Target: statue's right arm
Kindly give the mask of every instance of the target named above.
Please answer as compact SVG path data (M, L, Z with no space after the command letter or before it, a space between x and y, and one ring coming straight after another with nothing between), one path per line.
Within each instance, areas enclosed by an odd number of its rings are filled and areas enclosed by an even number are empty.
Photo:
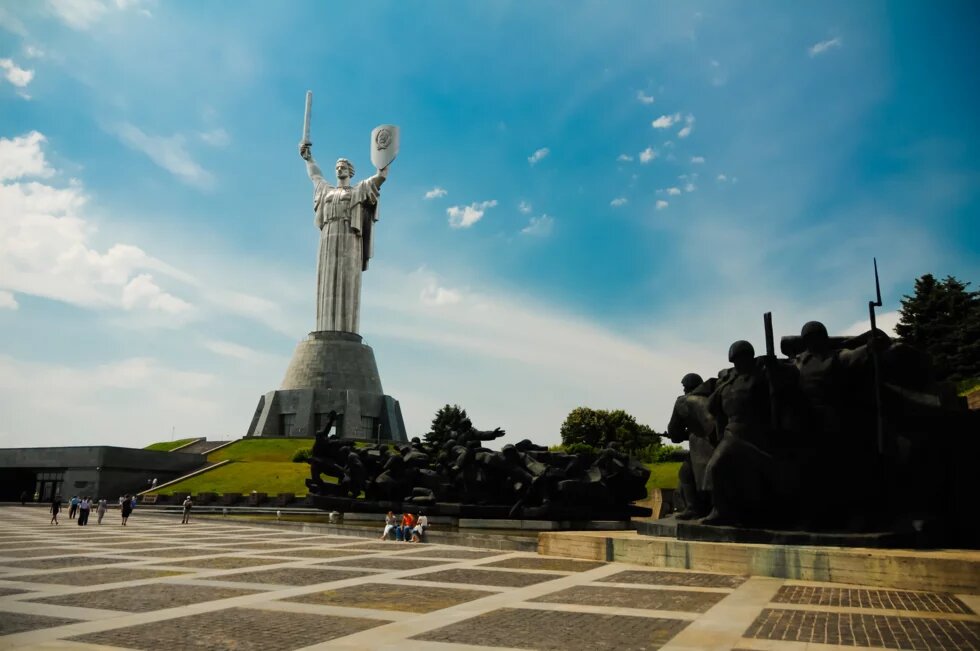
M315 187L319 182L325 182L325 180L320 169L312 157L307 160L307 171L310 178Z
M321 171L312 155L310 143L300 143L299 150L300 155L306 162L308 175L315 186L325 181Z

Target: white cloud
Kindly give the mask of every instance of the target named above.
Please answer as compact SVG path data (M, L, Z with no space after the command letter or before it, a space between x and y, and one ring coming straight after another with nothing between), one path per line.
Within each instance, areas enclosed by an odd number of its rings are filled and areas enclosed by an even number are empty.
M206 339L202 342L202 346L208 350L218 355L242 361L255 361L265 355L246 346L223 340Z
M31 132L25 136L0 140L0 194L0 289L38 296L86 307L157 311L172 314L188 311L189 304L163 291L146 271L154 271L175 275L166 265L144 253L143 249L127 244L114 244L104 253L92 248L89 241L94 229L80 214L87 199L80 183L74 180L67 187L59 188L37 182L7 182L27 176L51 177L53 172L47 164L41 146L45 139L41 133Z
M28 32L22 21L7 10L2 6L0 6L0 27L12 33L25 38L28 37Z
M15 297L11 292L0 290L0 309L6 309L15 310L19 307Z
M681 194L681 190L679 188L675 187L671 187L666 189L666 193L670 196L677 196Z
M31 446L58 445L81 445L96 441L100 444L139 447L152 441L169 439L172 427L186 435L228 436L228 401L215 401L215 395L235 379L199 372L169 368L153 358L128 358L80 367L21 361L0 354L0 392L3 396L4 419L0 419L0 447L21 447L23 431L31 431ZM57 422L73 422L71 433L65 433L64 428L37 426L37 416L42 412ZM247 425L247 416L244 424L232 421L243 430Z
M443 188L437 186L430 190L425 193L424 198L428 200L443 197L447 195L447 191Z
M122 288L121 303L122 307L127 310L142 309L156 310L170 314L178 314L190 310L192 305L163 291L154 281L152 275L143 273L134 277Z
M46 57L46 52L39 47L32 45L26 45L23 49L24 54L29 58L38 59Z
M670 127L681 119L681 113L676 113L672 115L662 115L654 120L653 120L651 124L653 128L662 129L668 128Z
M616 207L622 207L628 203L628 199L624 197L618 197L613 199L610 203L611 206Z
M653 96L647 95L641 90L638 90L636 94L636 99L641 103L647 105L653 104L655 102L655 98Z
M622 154L621 154L617 157L617 161L622 162L633 162L634 158L633 156L624 153Z
M142 0L115 0L110 4L105 0L47 0L47 6L54 15L70 27L77 30L87 30L106 16L111 9L122 11L133 9L138 9L141 14L148 17L152 16L151 12L143 6Z
M822 54L831 49L842 47L842 41L841 37L834 37L834 38L816 43L808 48L808 55L812 58Z
M473 203L468 206L452 206L447 209L447 213L449 217L449 223L452 228L468 228L478 222L483 217L486 210L497 205L497 200L489 200L487 201Z
M461 291L448 288L438 285L433 278L423 289L420 294L420 300L424 305L431 306L445 306L458 304L464 299Z
M526 214L530 214L532 211L532 205L528 202L523 200L519 202L518 207L519 212Z
M431 283L442 284L425 272L407 273L384 268L385 278L374 279L386 290L365 295L366 309L375 315L371 328L372 344L385 367L385 388L400 401L410 433L424 432L436 410L447 402L464 405L478 428L501 426L508 434L491 447L528 438L545 445L559 441L559 424L575 406L588 405L597 408L627 408L641 421L662 431L676 395L680 392L679 379L691 370L706 373L717 364L718 353L681 342L652 347L604 325L552 306L542 297L521 298L508 290L489 288L467 292L459 301L436 310L415 299L419 291ZM431 360L420 368L414 351L433 350ZM513 405L527 405L527 395L535 395L535 409L515 409ZM555 389L542 393L542 385ZM577 351L569 356L569 346Z
M3 70L4 77L13 85L19 88L24 88L30 83L34 76L33 70L29 70L23 69L17 66L12 59L4 58L0 60L0 70Z
M214 179L212 174L200 166L187 151L184 138L180 134L168 137L150 136L137 127L128 123L122 123L115 128L115 134L128 146L147 155L155 163L189 185L201 188L213 187Z
M658 154L652 147L649 147L639 153L639 159L641 163L646 164L650 162L656 158Z
M214 147L223 148L229 145L231 141L230 136L224 128L218 128L205 132L199 133L199 137L204 143Z
M704 164L706 159L702 156L695 156L691 158L691 163L694 164Z
M550 149L546 147L537 150L528 158L529 164L534 165L546 157L550 154Z
M892 337L897 336L895 332L895 327L899 322L901 316L899 310L880 313L876 314L876 326L888 335ZM866 318L853 324L844 330L843 336L856 336L864 333L870 330L870 321Z
M554 224L554 219L546 214L542 214L541 216L531 217L528 225L521 230L522 234L541 237L549 236L552 231Z
M658 210L662 210L668 207L669 203L667 201L663 200L657 200L656 205L656 209Z
M718 182L723 182L727 181L727 176L724 174L720 174L716 177Z
M685 118L685 125L682 129L678 131L677 136L680 138L685 138L689 136L693 130L695 119L692 114L688 114Z
M25 177L39 177L46 178L53 175L54 171L47 163L40 145L47 140L42 134L36 131L32 131L26 135L15 137L11 139L0 138L0 182Z
M70 27L77 30L83 30L87 29L100 20L107 11L106 5L99 0L48 0L47 6L57 17Z
M688 193L694 192L696 189L696 185L692 182L687 182L684 187L684 191Z

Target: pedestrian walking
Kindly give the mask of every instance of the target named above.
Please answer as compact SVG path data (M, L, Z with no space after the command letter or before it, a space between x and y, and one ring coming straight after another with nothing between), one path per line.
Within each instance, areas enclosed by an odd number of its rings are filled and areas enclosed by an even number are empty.
M91 507L91 498L87 496L80 500L78 508L79 513L78 516L78 525L83 526L87 525Z
M98 517L97 524L100 525L107 510L107 500L103 498L99 500L98 504L97 513Z
M78 510L79 500L78 496L71 496L69 503L69 519L75 519Z
M21 502L22 506L26 506L26 502L28 498L28 494L26 490L21 492Z
M186 524L189 523L189 517L193 504L190 496L188 495L183 502L183 513L182 524Z
M61 508L61 501L59 495L52 498L50 509L52 516L51 520L49 524L59 524L57 517L59 512Z
M127 521L132 512L132 502L129 497L129 495L125 495L121 503L122 519L122 525L125 526L127 525Z

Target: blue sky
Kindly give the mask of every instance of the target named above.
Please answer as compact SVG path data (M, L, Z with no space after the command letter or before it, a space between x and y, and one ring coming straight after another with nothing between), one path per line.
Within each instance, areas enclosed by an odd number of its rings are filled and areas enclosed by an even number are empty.
M317 234L312 224L311 187L297 153L306 89L313 90L313 153L322 164L348 156L363 179L370 171L368 136L378 123L401 125L401 151L383 191L374 262L363 283L362 335L375 350L386 391L400 400L411 434L423 433L436 408L448 402L464 405L479 427L508 429L508 440L558 441L560 421L576 405L624 409L662 430L684 372L717 373L733 340L747 338L762 350L762 312L772 310L778 337L816 317L837 333L861 331L872 286L871 257L880 260L886 326L916 277L927 272L980 282L980 147L975 2L949 2L941 10L918 3L564 3L234 3L131 0L0 1L0 445L105 443L138 445L175 436L235 437L244 433L259 395L278 386L295 344L313 327Z

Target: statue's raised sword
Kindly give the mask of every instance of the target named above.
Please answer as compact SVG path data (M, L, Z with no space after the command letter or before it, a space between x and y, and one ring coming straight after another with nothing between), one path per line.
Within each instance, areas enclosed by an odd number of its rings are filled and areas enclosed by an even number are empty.
M310 137L310 125L312 101L312 91L308 90L306 94L305 112L302 138L300 144L303 145L312 145Z

